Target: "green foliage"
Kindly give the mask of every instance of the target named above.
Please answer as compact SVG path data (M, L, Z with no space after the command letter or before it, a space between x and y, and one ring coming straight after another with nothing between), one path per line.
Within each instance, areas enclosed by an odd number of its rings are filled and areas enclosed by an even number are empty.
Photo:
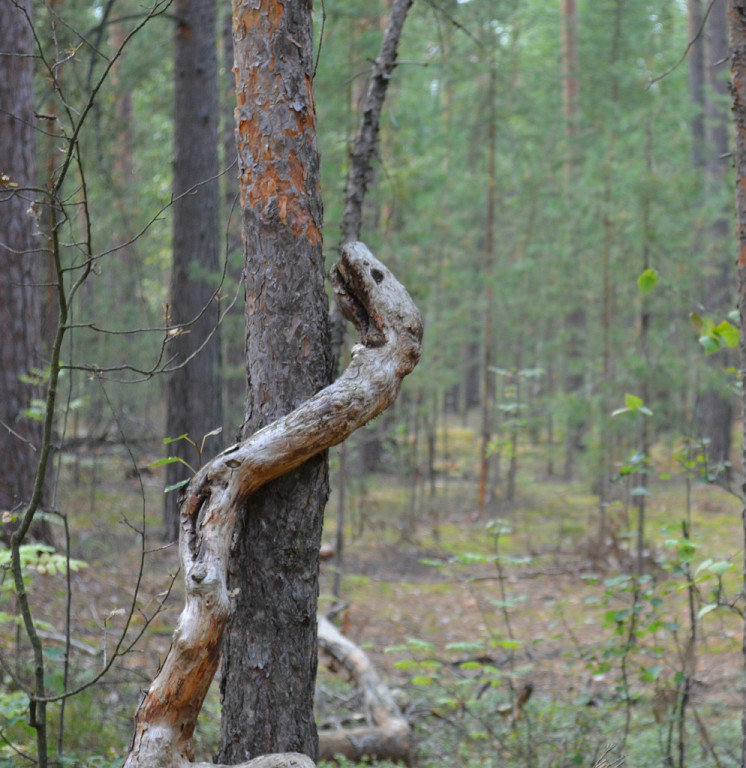
M653 269L648 268L642 272L638 278L638 287L639 291L642 296L649 294L658 283L658 273Z
M217 427L204 435L199 442L189 437L187 433L174 437L167 437L163 439L163 444L168 445L181 442L185 442L192 446L196 452L199 462L198 466L202 466L202 460L205 444L209 437L219 435L222 431L222 427ZM172 455L152 462L147 466L154 468L170 464L177 463L183 464L193 475L198 471L188 463L183 457ZM164 488L164 493L176 490L189 484L191 477L179 481Z
M57 552L52 546L39 543L21 545L19 551L23 576L28 577L34 573L53 576L59 574L66 574L68 566L74 572L87 567L87 563L79 559L68 558L63 554ZM10 565L10 550L0 543L0 569L3 573L0 588L5 589L13 589L13 582L8 576Z
M628 393L626 393L624 398L625 406L621 408L617 409L612 412L612 417L627 413L638 413L644 416L652 416L653 414L651 410L644 405L643 399L635 395Z

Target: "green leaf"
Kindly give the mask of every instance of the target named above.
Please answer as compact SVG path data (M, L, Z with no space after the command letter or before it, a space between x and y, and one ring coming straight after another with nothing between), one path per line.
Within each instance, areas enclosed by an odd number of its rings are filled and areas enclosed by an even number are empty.
M658 275L656 270L650 268L645 270L644 270L638 278L638 288L642 296L647 295L655 287L658 282Z
M423 659L418 661L418 663L421 669L436 670L442 668L443 664L436 659Z
M411 682L413 685L424 686L428 686L432 684L435 678L431 676L417 676L412 678Z
M664 669L664 665L653 665L648 667L642 676L642 680L648 682L653 682L659 678Z
M410 637L406 639L407 645L410 649L417 650L430 653L434 653L435 647L430 643L426 641L416 638Z
M88 406L88 397L86 396L81 397L73 398L70 402L68 407L71 411L75 410L79 410Z
M684 561L688 562L692 560L696 551L697 545L686 539L679 540L679 557Z
M459 667L461 670L468 671L481 670L483 665L477 661L465 661L460 664Z
M165 457L155 461L149 464L148 467L153 468L174 463L180 462L184 463L182 458L174 456Z
M701 607L698 612L697 618L701 618L708 613L714 610L718 607L718 603L710 603Z
M629 393L625 393L625 405L629 410L634 411L638 410L643 404L643 399Z
M701 317L698 313L692 312L690 315L690 320L696 331L701 332L703 327L703 321Z
M449 651L465 653L477 653L482 651L483 647L481 643L467 642L453 642L445 645L445 649Z
M728 347L736 347L738 344L740 335L738 329L725 319L713 329L713 333L718 339L723 341Z
M31 400L30 406L22 411L22 415L30 419L38 421L44 421L46 414L46 404L43 400L35 398Z
M171 456L160 459L148 465L150 467L156 467L164 465L172 464L177 462L182 464L189 469L192 474L196 474L196 472L190 464L182 458L175 456Z
M164 488L164 494L182 487L186 485L190 482L191 478L186 479L178 482L174 484L168 486Z
M519 649L523 646L522 642L518 640L505 639L498 641L497 646L504 649L511 650Z
M400 670L404 670L404 671L412 669L419 669L419 662L412 659L405 659L394 664L394 668Z
M699 342L702 346L708 355L718 351L720 349L720 345L718 341L714 336L708 335L704 335L699 337Z
M188 433L185 433L177 437L167 437L163 439L163 444L168 444L182 440L187 439L188 437Z
M726 572L734 567L732 562L726 561L718 561L708 565L708 569L713 573L718 576L722 576Z
M625 413L633 412L637 412L647 416L653 416L652 411L644 405L644 400L640 397L626 392L624 397L625 403L625 407L617 409L612 412L612 417Z

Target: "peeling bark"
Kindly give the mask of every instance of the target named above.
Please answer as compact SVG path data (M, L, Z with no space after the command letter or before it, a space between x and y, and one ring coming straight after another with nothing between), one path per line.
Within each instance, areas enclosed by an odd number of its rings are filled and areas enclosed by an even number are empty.
M411 745L411 729L388 689L379 676L367 655L356 645L342 634L326 619L320 616L318 627L319 646L345 667L362 691L367 718L372 725L355 728L321 732L319 736L319 759L332 759L339 754L351 760L358 761L366 757L407 762Z
M181 768L192 764L192 739L197 717L218 664L225 626L232 609L226 579L235 523L246 501L264 484L296 468L311 457L347 438L352 432L388 407L397 395L402 378L415 367L421 352L422 324L420 313L403 287L361 242L344 245L340 260L329 274L341 312L358 327L361 342L352 349L352 358L342 376L293 411L221 453L194 476L181 498L179 552L186 590L186 603L177 626L167 658L136 713L133 743L124 768ZM290 764L270 761L267 766Z

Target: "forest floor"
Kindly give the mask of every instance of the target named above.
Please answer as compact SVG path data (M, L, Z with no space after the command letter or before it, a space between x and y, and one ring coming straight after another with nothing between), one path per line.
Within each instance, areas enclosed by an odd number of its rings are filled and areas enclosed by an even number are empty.
M432 487L413 483L409 474L376 474L348 481L346 536L337 622L345 633L368 652L382 675L401 697L402 707L417 729L420 764L488 764L499 753L502 765L593 765L607 743L615 743L630 765L663 765L677 745L676 695L687 669L686 645L690 637L689 572L695 584L696 666L687 703L689 766L738 765L742 620L735 610L702 608L713 603L713 589L725 604L737 593L742 554L741 505L735 495L713 485L691 483L687 510L687 483L672 459L651 482L646 508L645 580L633 581L635 509L624 481L612 488L618 499L605 509L606 535L600 540L598 502L585 485L547 478L538 453L522 451L517 497L511 504L494 500L481 518L477 513L473 431L454 427L448 441L455 459L441 465ZM141 555L145 565L129 640L138 641L116 664L103 685L70 702L67 713L69 750L80 755L120 756L128 740L136 701L164 658L183 599L175 546L163 547L159 538L163 478L145 467L160 456L156 446L138 458L139 477L123 451L63 457L58 506L69 511L73 554L88 565L72 574L73 663L77 683L90 677L114 651L116 637L131 606ZM46 616L45 632L52 661L59 657L65 617L64 575L36 574L31 596ZM327 671L321 659L319 721L336 725L358 715L354 691ZM197 739L198 751L208 760L217 738L219 704L216 692L208 698ZM322 563L320 610L332 608L333 564ZM331 495L324 541L333 542L337 497ZM508 705L529 685L533 696L520 711ZM96 717L103 706L108 712L97 730L75 727ZM682 546L681 521L689 519L691 546ZM144 556L138 530L146 529Z

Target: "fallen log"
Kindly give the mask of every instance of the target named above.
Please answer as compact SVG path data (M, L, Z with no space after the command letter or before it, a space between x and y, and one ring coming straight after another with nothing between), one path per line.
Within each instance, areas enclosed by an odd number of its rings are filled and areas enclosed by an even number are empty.
M133 740L123 768L185 768L193 765L192 739L198 714L218 666L223 635L230 612L227 578L232 536L238 514L252 494L269 481L297 467L312 456L340 442L388 407L397 396L402 378L412 371L421 356L422 317L405 289L363 243L355 242L343 246L339 262L331 269L330 278L339 309L358 329L361 342L353 347L351 360L341 377L292 412L218 455L193 477L180 498L179 554L185 582L185 605L176 627L169 653L136 712ZM286 754L267 758L260 766L253 761L241 765L247 768L307 768L306 758Z
M361 761L364 757L408 762L411 743L411 730L389 690L383 682L369 658L362 649L339 632L330 621L320 615L318 622L319 647L344 666L361 690L367 719L372 725L319 732L319 759L332 759L339 755L354 761Z

